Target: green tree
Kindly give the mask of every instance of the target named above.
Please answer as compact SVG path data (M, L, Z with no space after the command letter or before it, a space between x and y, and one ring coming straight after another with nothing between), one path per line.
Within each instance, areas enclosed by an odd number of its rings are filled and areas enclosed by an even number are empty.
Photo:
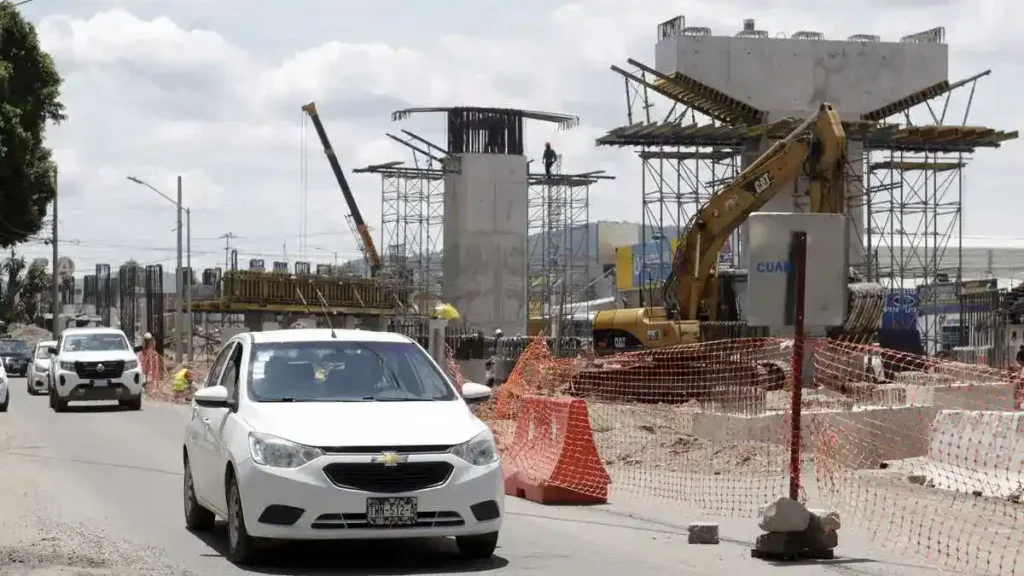
M0 265L0 320L8 324L16 322L25 323L32 323L39 314L41 305L50 287L50 277L46 265L41 262L27 263L24 257L19 256L12 250L9 256Z
M44 145L45 132L48 122L59 123L65 119L64 107L59 100L62 81L50 56L41 49L35 29L10 2L0 0L0 247L5 248L26 240L42 228L47 209L56 192L55 176L56 169L51 150Z

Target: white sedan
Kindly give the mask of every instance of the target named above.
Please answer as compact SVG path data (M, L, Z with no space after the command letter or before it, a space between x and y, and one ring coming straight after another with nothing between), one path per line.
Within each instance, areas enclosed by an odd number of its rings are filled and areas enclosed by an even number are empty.
M7 412L9 405L9 380L5 369L2 362L0 362L0 412Z
M184 440L184 507L186 526L193 531L211 527L216 515L228 521L227 556L235 563L249 562L261 539L305 540L455 537L460 553L469 558L489 558L495 550L504 511L504 495L500 461L492 433L471 411L467 404L490 396L488 387L468 382L459 392L441 369L418 344L402 335L355 330L308 329L242 333L228 341L214 362L204 388L196 393Z

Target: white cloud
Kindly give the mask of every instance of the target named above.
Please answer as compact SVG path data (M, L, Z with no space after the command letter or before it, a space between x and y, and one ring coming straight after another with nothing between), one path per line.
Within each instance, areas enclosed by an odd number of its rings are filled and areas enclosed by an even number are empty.
M82 242L67 249L84 260L164 259L173 243L173 213L163 200L125 180L133 174L173 195L176 174L183 175L185 199L192 208L197 262L203 266L223 261L223 240L212 240L229 230L241 237L235 242L241 252L276 257L283 242L294 248L299 227L302 125L300 105L315 99L368 222L380 229L380 181L375 177L352 174L353 167L410 157L408 151L383 135L406 127L440 143L443 137L441 118L415 118L398 126L390 122L389 112L402 107L469 104L519 107L581 114L584 125L567 133L533 122L527 132L529 150L535 154L548 139L565 155L567 171L606 170L620 178L593 188L591 218L640 219L640 163L631 151L593 147L594 138L626 121L622 80L607 68L630 57L652 64L657 23L684 12L689 25L709 26L718 34L737 30L743 17L753 17L773 34L811 28L839 38L858 32L878 33L887 39L946 24L954 79L992 66L997 71L976 96L977 123L1021 124L1008 96L1024 69L1007 55L1020 52L1023 12L1010 9L1010 0L947 1L876 1L828 6L806 0L725 0L711 4L657 0L581 0L572 4L546 5L536 16L504 27L460 20L454 9L422 12L446 21L445 33L430 35L430 21L405 23L424 32L418 36L392 33L389 21L402 18L402 11L381 9L388 17L364 18L315 41L295 40L308 23L300 10L278 17L217 18L202 11L206 29L182 23L196 21L195 3L163 2L97 12L85 17L62 14L66 4L36 5L40 37L66 78L64 93L70 120L50 133L62 170L63 235ZM309 231L309 244L323 248L317 259L333 252L356 253L344 217L347 211L311 127L307 127ZM1013 234L1024 203L1005 192L1014 186L1008 159L1017 144L1002 152L983 151L968 173L972 189L1008 209L994 210L967 198L967 233L984 221L993 234ZM354 14L340 5L319 10L343 22ZM137 250L108 247L112 236Z

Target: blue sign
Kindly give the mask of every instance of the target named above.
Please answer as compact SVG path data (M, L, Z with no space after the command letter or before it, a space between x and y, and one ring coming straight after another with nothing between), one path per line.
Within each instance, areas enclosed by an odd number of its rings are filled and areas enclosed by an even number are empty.
M647 286L651 284L661 284L667 279L673 263L668 240L649 242L645 244L637 244L632 246L633 264L632 268L633 278L633 286L640 287Z
M792 272L792 264L788 261L764 261L755 263L755 268L758 273L773 274L786 274Z
M917 328L918 302L918 294L916 289L893 289L886 293L882 324L883 329L896 330L908 330Z

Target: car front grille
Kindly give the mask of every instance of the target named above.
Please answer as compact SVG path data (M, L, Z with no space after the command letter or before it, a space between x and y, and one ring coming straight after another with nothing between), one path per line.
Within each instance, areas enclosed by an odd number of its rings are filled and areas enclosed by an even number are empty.
M401 493L418 491L438 486L447 481L454 469L450 463L439 461L435 462L409 462L393 466L387 466L377 463L332 463L323 468L328 479L338 487L375 493Z
M384 525L371 525L367 523L367 517L365 513L356 513L340 514L336 513L322 514L312 523L312 528L317 529L368 529L366 528L390 530L413 528L452 526L461 526L465 524L464 519L455 511L443 511L441 512L419 512L417 516L417 522L413 524L388 526Z
M108 362L75 362L74 366L76 374L80 377L86 379L112 379L121 377L124 370L124 361L110 361Z

